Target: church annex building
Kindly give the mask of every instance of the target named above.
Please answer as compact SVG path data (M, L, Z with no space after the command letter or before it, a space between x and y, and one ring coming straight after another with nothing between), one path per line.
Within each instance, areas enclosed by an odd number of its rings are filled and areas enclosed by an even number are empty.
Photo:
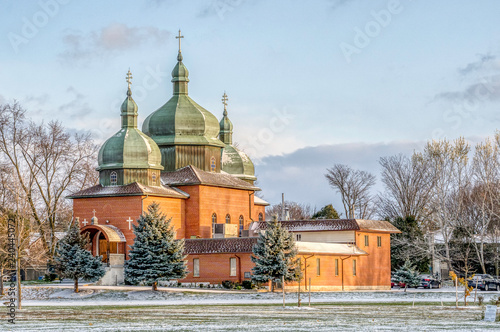
M253 163L247 155L234 146L232 141L233 125L228 116L227 95L223 96L223 115L220 121L210 112L191 99L188 94L189 73L182 61L179 30L179 48L176 64L172 72L173 94L169 100L146 118L140 131L137 124L138 107L132 97L131 72L127 74L128 89L126 98L121 106L121 128L101 146L98 157L99 184L72 194L69 198L73 199L73 214L83 233L89 233L93 255L102 256L108 272L99 282L104 285L116 285L124 281L124 265L130 245L134 242L133 225L152 202L156 202L171 221L178 239L184 239L189 275L179 282L218 284L225 280L240 282L250 279L253 265L250 258L259 233L265 228L265 207L269 204L254 194L261 189L254 185L256 179ZM311 290L349 290L390 289L390 234L400 232L388 222L354 219L283 221L282 225L294 234L306 281L311 278ZM293 283L285 287L297 287Z

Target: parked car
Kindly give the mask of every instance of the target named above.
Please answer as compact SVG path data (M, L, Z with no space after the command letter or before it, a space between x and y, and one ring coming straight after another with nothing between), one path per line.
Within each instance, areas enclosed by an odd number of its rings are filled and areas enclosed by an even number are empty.
M488 274L477 274L473 276L472 280L468 280L468 284L470 288L471 287L476 288L476 283L478 289L486 291L493 290L500 291L500 280L495 278Z
M441 280L436 277L435 276L426 274L427 275L421 275L421 281L419 286L417 287L430 288L428 289L437 288L441 288L442 286Z

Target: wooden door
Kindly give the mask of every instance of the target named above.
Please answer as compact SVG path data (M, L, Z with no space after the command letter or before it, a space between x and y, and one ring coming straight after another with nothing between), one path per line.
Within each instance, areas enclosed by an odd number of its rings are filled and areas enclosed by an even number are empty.
M103 262L107 262L107 249L108 251L107 244L107 240L103 239L99 239L99 255L102 256L102 260Z

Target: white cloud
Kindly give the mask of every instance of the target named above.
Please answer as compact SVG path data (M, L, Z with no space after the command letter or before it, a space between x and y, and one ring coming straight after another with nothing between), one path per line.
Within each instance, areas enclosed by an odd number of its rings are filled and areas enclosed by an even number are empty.
M140 27L130 27L124 24L118 23L113 23L97 31L86 33L79 31L67 31L62 39L66 49L60 56L62 60L73 63L78 62L88 63L93 58L114 55L120 51L132 49L136 48L146 43L161 44L165 43L170 36L170 32L150 26Z

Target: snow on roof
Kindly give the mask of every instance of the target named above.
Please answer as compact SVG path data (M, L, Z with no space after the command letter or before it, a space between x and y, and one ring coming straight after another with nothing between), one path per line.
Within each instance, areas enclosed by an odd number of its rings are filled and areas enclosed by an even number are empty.
M292 220L280 221L281 225L291 232L322 231L348 231L346 230L390 233L399 233L401 232L388 221L353 219L319 219L317 220ZM251 223L250 229L255 232L266 229L267 222L263 221Z
M254 196L254 204L259 205L263 205L267 206L271 204L269 203L261 198L260 198L256 196Z

